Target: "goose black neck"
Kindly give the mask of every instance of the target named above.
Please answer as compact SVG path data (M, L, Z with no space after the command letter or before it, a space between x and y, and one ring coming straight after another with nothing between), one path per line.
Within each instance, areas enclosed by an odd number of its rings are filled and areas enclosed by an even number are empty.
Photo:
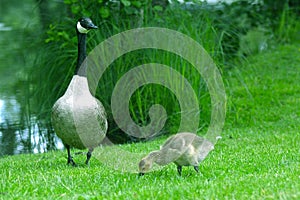
M85 76L86 78L86 64L85 66L81 66L83 62L86 57L86 34L81 33L77 31L78 43L78 51L77 64L75 72L75 74L81 76Z

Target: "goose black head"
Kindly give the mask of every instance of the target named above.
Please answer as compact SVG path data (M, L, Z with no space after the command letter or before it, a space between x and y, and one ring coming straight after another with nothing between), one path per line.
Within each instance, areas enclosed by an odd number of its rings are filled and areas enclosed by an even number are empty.
M84 34L89 33L87 32L92 29L96 29L99 28L95 25L93 23L91 19L86 17L82 17L84 18L81 18L78 20L76 28L78 32Z

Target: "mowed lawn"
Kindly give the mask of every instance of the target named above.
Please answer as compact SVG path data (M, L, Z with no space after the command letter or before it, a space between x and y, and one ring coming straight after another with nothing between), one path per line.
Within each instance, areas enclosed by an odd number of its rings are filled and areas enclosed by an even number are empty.
M97 159L106 152L96 152L88 167L84 165L85 154L74 155L74 160L80 165L74 168L66 165L66 151L57 151L39 154L8 156L0 159L1 176L0 187L0 199L300 199L300 135L299 131L300 121L300 45L285 45L262 53L250 58L247 62L223 71L223 80L226 87L228 101L227 116L221 139L207 158L199 167L200 173L196 173L192 167L183 167L182 177L178 176L175 165L171 164L140 177L136 174L138 160L132 159L126 154L145 153L158 148L165 138L145 143L129 144L117 146L118 150L110 152L111 162L108 164ZM113 168L114 162L119 166L117 170ZM73 153L79 151L73 149Z

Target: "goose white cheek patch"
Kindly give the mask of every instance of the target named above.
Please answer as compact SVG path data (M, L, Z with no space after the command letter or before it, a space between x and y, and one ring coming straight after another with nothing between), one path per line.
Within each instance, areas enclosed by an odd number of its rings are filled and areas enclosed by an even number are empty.
M81 26L80 22L78 22L77 25L77 30L81 33L88 33L89 30Z

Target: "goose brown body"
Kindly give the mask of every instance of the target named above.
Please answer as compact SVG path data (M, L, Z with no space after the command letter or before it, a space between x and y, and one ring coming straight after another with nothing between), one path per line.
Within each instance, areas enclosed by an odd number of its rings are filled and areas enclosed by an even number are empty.
M78 42L78 50L77 65L75 73L64 95L56 101L52 109L52 124L57 135L61 139L68 151L68 164L76 165L70 153L70 148L73 147L80 149L88 149L86 164L88 164L94 149L95 148L100 145L106 134L108 126L105 110L101 102L98 100L90 93L86 73L87 65L82 63L86 57L86 35L89 30L99 28L88 18L82 18L77 21L76 27Z
M97 147L101 143L105 136L108 125L107 124L106 115L105 110L101 102L91 95L89 91L88 86L87 79L78 75L74 75L65 93L62 97L57 100L52 109L52 121L54 129L57 135L63 142L66 145L80 149L93 148Z

